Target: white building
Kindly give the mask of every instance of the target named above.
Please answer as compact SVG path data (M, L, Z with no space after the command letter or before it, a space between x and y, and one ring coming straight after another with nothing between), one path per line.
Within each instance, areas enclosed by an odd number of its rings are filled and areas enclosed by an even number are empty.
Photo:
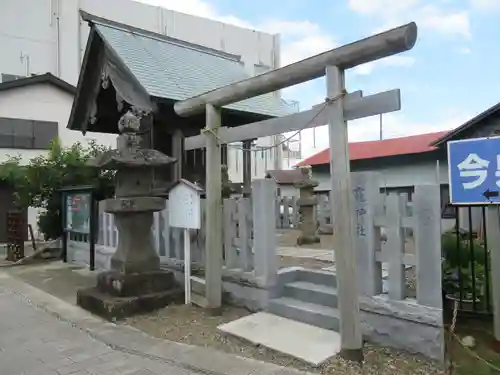
M116 135L110 134L87 133L85 137L79 132L66 129L76 88L49 73L0 83L0 149L0 162L5 162L10 156L20 156L24 164L34 157L47 154L47 144L57 136L62 146L66 147L78 142L84 144L91 140L99 141L101 144L112 147L116 146Z
M0 74L3 82L14 78L49 72L72 85L76 85L89 31L87 23L81 20L79 11L83 10L95 15L126 24L240 56L249 74L257 74L280 66L279 55L280 51L279 36L242 28L128 0L1 0L0 5L0 49L2 53L0 61ZM276 150L253 153L252 177L263 177L266 169L281 169L281 160L280 151ZM234 181L241 181L243 168L241 150L232 147L228 156L230 178ZM50 118L44 118L65 125L70 106L65 109L52 107ZM105 134L89 135L101 143L107 144L110 140ZM272 137L258 140L257 145L270 145L275 141ZM48 110L39 110L40 120ZM22 113L19 118L24 118Z
M116 146L116 135L106 134L89 133L85 136L78 132L66 129L76 88L49 73L0 83L0 162L4 162L11 157L20 157L23 164L35 157L48 154L47 147L53 139L58 138L62 146L70 146L76 142L84 144L88 141L95 140L106 146ZM14 209L12 189L4 184L0 184L0 242L5 241L6 215L7 210ZM37 210L30 208L27 213L27 221L36 229Z

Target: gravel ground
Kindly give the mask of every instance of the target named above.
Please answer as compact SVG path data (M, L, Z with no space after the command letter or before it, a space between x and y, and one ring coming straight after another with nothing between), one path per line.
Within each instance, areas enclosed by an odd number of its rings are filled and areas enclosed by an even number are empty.
M192 306L179 305L181 306L171 306L150 314L130 318L125 322L153 336L188 344L211 348L229 353L286 366L292 367L302 370L324 374L346 375L373 374L395 375L424 374L428 375L443 374L443 370L439 364L421 357L398 351L371 345L365 345L365 362L362 368L355 364L344 361L339 358L333 358L319 368L315 368L293 358L262 347L254 345L234 337L221 334L216 329L219 325L239 318L249 314L248 310L232 307L225 307L222 316L215 317L205 314L203 309Z
M301 231L292 229L288 229L286 230L277 230L278 238L277 236L279 246L284 246L297 247L297 239ZM312 244L308 244L301 247L307 248L314 249L333 249L333 235L320 235L320 243Z

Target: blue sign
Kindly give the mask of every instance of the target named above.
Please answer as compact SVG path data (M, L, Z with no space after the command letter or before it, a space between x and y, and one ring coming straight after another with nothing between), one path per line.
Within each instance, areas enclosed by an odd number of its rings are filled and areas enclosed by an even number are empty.
M500 204L500 137L493 137L489 138L481 138L453 141L448 142L448 161L450 192L450 202L453 204Z

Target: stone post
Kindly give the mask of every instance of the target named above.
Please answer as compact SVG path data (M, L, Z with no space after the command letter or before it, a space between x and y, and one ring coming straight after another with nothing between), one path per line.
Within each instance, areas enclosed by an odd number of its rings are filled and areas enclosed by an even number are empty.
M278 270L276 250L276 228L275 224L276 198L277 186L274 180L268 179L257 179L252 182L253 215L254 227L255 277L266 287L271 287L275 285Z
M297 243L299 246L307 244L320 243L320 238L317 234L317 225L315 217L315 211L317 203L317 198L314 192L314 188L318 186L318 182L309 178L309 169L305 168L302 168L302 172L304 176L303 180L293 185L301 191L297 203L301 217L299 225L300 234L297 239Z

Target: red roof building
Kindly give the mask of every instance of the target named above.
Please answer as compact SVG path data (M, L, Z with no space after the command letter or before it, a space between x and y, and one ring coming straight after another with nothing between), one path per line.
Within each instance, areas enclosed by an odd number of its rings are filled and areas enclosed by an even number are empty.
M419 154L435 151L437 147L431 146L432 143L446 135L448 131L437 132L417 135L390 139L372 141L356 142L349 143L350 161L389 157L402 155ZM329 164L330 160L330 154L329 149L326 149L304 160L296 165L297 167L304 166L314 166L318 165Z

